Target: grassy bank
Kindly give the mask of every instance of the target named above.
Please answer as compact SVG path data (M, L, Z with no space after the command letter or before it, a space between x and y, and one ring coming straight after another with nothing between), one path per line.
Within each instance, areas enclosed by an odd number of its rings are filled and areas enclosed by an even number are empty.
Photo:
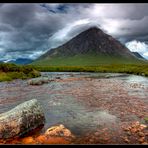
M9 64L1 63L0 66L0 82L3 81L10 81L14 79L24 79L36 77L40 76L40 73L31 66L20 66L13 64Z
M97 55L95 54L88 54L82 55L84 54L78 54L80 55L71 56L63 57L65 56L57 57L59 56L50 57L49 59L49 57L42 59L36 61L31 64L36 70L43 71L48 71L55 72L53 71L60 72L69 72L67 71L76 72L105 72L120 73L124 73L140 75L148 76L148 61L144 60L136 59L137 58L134 59L116 56L115 55L113 56L102 54Z
M20 66L13 64L0 64L0 82L3 81L10 81L14 79L23 79L32 78L40 76L40 73L37 71L46 72L103 72L120 73L124 73L140 75L147 76L148 78L148 64L115 64L101 65L101 64L97 66L40 66L36 65Z
M111 65L106 65L90 66L36 66L38 65L31 66L35 69L44 72L42 71L55 72L70 72L68 71L73 72L104 72L119 73L123 73L134 74L139 75L148 76L148 64L109 64Z
M45 66L88 66L86 67L91 66L106 65L115 64L115 63L120 65L123 64L144 64L147 62L143 60L141 60L128 58L116 56L104 55L87 54L83 55L84 54L78 54L80 55L70 56L65 56L57 57L59 56L47 57L48 58L38 60L32 63L32 65Z

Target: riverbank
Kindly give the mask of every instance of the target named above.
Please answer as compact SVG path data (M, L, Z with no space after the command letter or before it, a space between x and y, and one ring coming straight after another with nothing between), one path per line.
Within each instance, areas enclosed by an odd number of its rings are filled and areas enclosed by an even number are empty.
M123 73L139 75L146 76L147 78L148 74L148 64L109 64L111 65L106 65L90 66L42 66L32 65L33 68L39 71L44 72L97 72L108 73L106 72L111 73Z
M9 64L1 63L0 66L0 82L5 81L10 81L16 79L23 79L39 77L40 76L40 72L92 72L111 73L123 73L139 75L148 77L148 65L146 64L136 64L138 65L130 64L115 64L107 65L89 66L50 66L44 66L30 65L20 66L13 64Z
M1 63L0 66L0 82L5 81L11 81L15 79L21 79L34 78L40 76L40 73L36 70L29 66L20 66L13 64L9 64Z

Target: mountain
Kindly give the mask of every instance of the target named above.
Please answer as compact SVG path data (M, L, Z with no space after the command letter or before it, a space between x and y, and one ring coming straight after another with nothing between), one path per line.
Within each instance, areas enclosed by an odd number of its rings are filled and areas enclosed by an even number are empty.
M50 50L36 60L33 64L43 65L60 66L88 66L94 66L100 64L122 63L128 63L141 62L132 52L117 40L111 36L105 33L100 29L96 27L92 27L87 30L83 32L76 36L66 43L56 48Z
M137 52L132 52L137 58L144 59L144 60L146 59Z
M6 63L12 63L16 64L23 65L29 64L33 62L33 60L25 58L19 58L15 60L8 60L3 62Z

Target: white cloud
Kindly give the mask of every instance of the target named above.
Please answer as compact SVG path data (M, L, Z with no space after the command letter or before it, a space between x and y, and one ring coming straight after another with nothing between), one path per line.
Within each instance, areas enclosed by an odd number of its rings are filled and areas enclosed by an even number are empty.
M79 20L67 25L65 26L67 27L65 27L54 34L52 37L53 38L56 40L62 40L68 37L68 33L75 27L79 25L88 24L89 23L89 19L81 19L83 20Z
M60 45L60 44L65 42L69 40L71 40L69 39L73 37L69 36L69 35L73 30L75 27L87 24L91 23L90 22L90 20L88 19L80 19L82 20L78 20L68 24L62 29L56 32L53 36L49 38L49 42L52 49L53 48Z
M11 61L13 59L9 59L2 62L7 63Z
M148 58L148 52L145 52L143 55Z
M0 53L3 53L4 51L4 49L2 48L0 48Z
M127 15L127 11L121 11L121 7L123 9L125 9L125 5L118 4L114 5L116 4L94 4L92 7L92 11L89 13L93 16L96 17L100 16L98 17L107 18L112 18L125 17ZM129 4L128 7L130 6Z
M121 21L113 19L104 19L102 25L101 23L102 28L108 32L110 34L114 35L119 34L121 25Z
M34 60L45 53L45 51L34 51L36 52L32 53L30 55L29 54L27 58Z
M46 4L48 3L40 4L13 4L9 4L5 4L1 7L0 12L0 49L0 59L16 59L23 56L28 57L33 59L38 57L46 51L57 46L61 45L69 40L76 35L83 31L89 27L96 25L100 27L104 31L116 38L120 39L124 43L131 40L135 39L141 41L148 41L148 32L147 28L148 20L148 4L119 4L91 3L93 4L84 3L72 4L68 3L66 4L58 3ZM147 51L142 51L147 49L147 44L144 42L140 42L141 46L139 43L135 43L138 48L136 48L143 56L147 57ZM133 43L128 45L131 50L135 50L135 46ZM44 44L47 48L43 48ZM37 52L40 50L42 52Z
M148 45L144 42L142 42L134 40L133 41L127 42L126 45L131 51L136 52L144 52L148 51Z
M128 42L125 44L127 48L131 50L133 52L137 52L141 54L141 55L147 59L148 59L148 44L144 43L146 42L142 42L135 40Z
M148 17L143 15L142 10L143 5L124 4L92 4L87 7L85 7L82 5L75 7L70 7L69 9L69 13L64 14L63 17L67 20L63 29L57 31L53 36L49 38L49 42L50 48L53 48L58 46L64 43L69 40L76 35L80 33L84 29L80 29L78 33L76 28L76 27L80 27L79 28L83 25L94 26L94 25L99 26L102 30L116 38L117 38L123 41L123 43L133 39L134 37L138 39L140 38L138 37L145 36L142 34L146 34L146 28L145 23L146 25L148 21ZM137 9L141 10L138 12L141 14L137 14ZM70 34L72 33L74 29L75 33ZM146 13L145 10L144 13ZM130 18L133 17L132 19Z

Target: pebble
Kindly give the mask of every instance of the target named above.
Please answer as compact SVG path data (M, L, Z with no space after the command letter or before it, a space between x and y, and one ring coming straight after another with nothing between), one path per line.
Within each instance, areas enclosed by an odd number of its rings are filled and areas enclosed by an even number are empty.
M129 128L124 128L124 131L129 131Z
M129 143L130 142L128 138L127 137L123 137L124 142Z
M143 144L148 144L148 142L142 142L144 143L140 143Z
M139 132L138 134L140 137L144 137L145 136L143 132Z
M140 143L146 142L144 140L146 139L143 137L138 140Z
M126 133L128 134L126 135L131 136L131 133L129 132Z
M95 136L99 136L99 132L95 132L94 136L95 134Z
M131 130L132 133L136 133L137 131L138 130L134 128L132 129Z
M89 142L94 142L94 140L92 139L90 139Z
M140 125L141 130L144 130L142 129L147 128L147 126L143 124Z

